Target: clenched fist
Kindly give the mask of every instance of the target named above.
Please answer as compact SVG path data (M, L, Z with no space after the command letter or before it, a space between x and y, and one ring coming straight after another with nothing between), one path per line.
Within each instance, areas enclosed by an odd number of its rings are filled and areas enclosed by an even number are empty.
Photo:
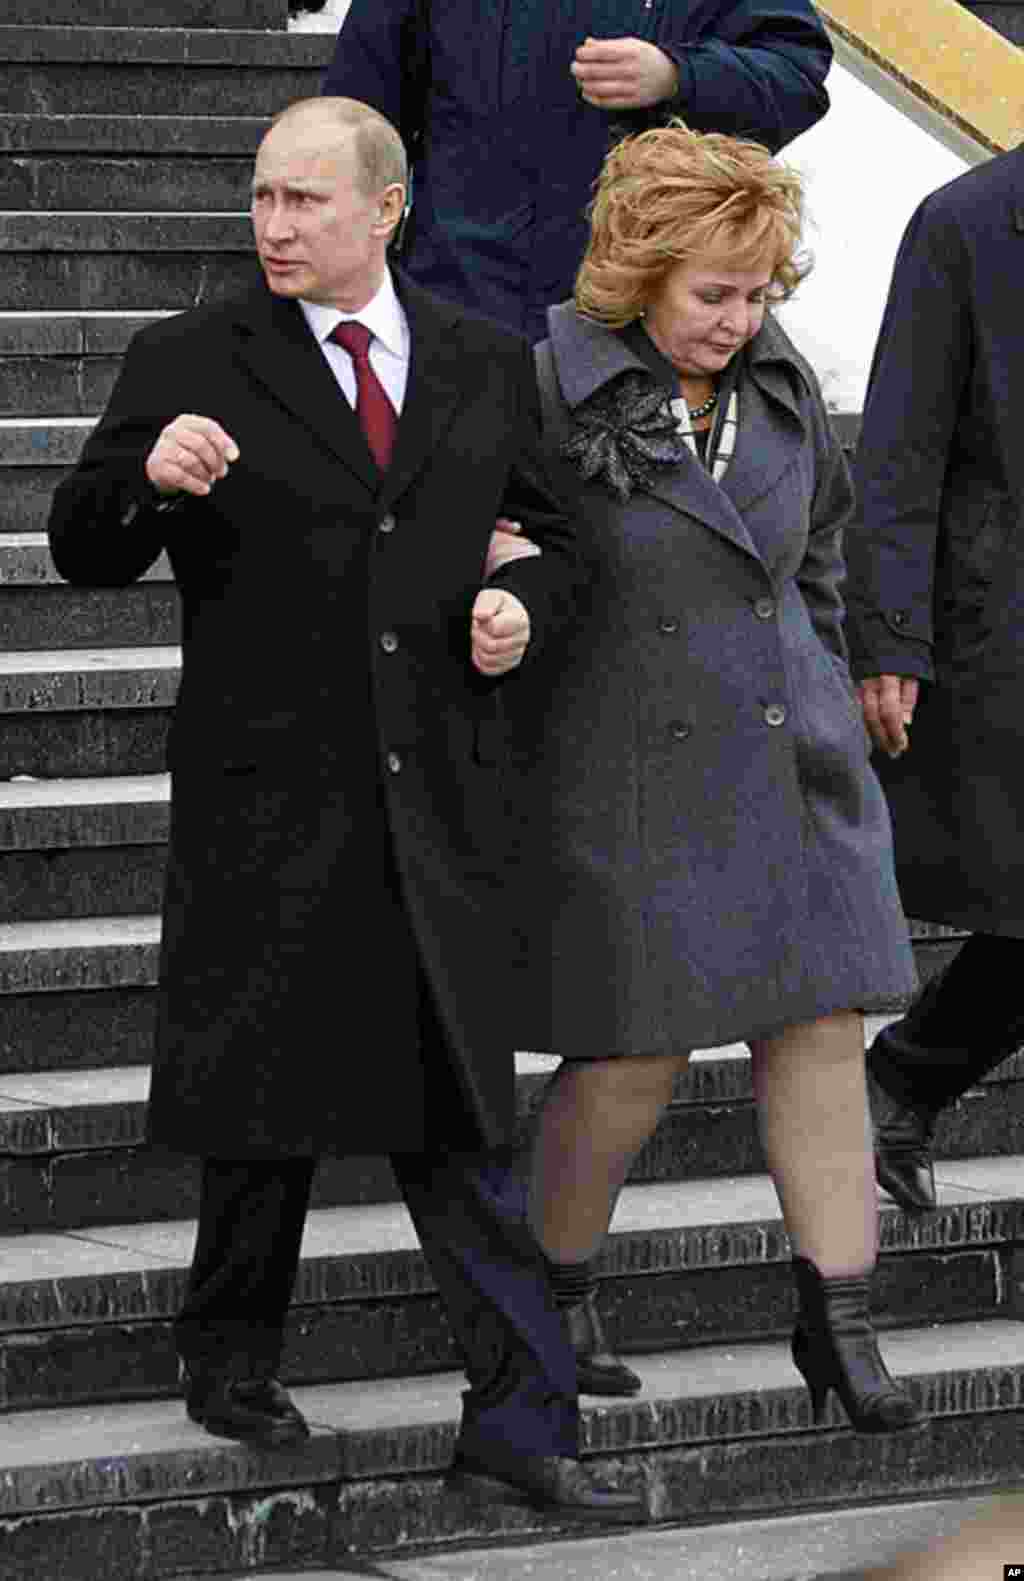
M213 420L194 414L181 414L165 427L147 458L145 471L149 480L159 492L168 495L183 492L198 496L209 495L215 482L225 476L229 465L238 459L240 453L233 439Z
M499 676L518 666L524 656L530 637L530 617L525 607L515 595L502 588L485 588L477 596L473 605L471 625L471 652L473 665L485 676Z

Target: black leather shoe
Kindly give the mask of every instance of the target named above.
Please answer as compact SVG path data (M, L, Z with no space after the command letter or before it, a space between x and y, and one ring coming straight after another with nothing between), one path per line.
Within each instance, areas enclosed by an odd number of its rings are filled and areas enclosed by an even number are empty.
M561 1513L578 1520L621 1525L646 1523L649 1519L646 1501L642 1493L626 1493L609 1488L593 1479L577 1460L559 1456L521 1456L513 1465L506 1465L500 1474L458 1452L446 1476L446 1486L451 1490L489 1503L498 1502Z
M890 1099L885 1117L875 1128L875 1166L877 1182L901 1208L914 1213L924 1212L937 1207L932 1154L937 1117L929 1110L921 1107L896 1105Z
M276 1378L244 1379L220 1376L208 1382L190 1377L187 1384L186 1409L189 1417L212 1434L268 1447L280 1447L298 1443L309 1437L309 1427L284 1387Z
M577 1389L580 1394L608 1396L632 1396L642 1388L642 1380L611 1349L606 1339L592 1290L581 1302L562 1308L577 1361Z

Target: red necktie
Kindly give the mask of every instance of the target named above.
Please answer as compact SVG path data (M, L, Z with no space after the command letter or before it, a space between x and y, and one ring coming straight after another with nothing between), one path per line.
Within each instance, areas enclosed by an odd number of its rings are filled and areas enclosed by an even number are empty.
M339 323L329 337L347 351L353 360L357 390L356 413L371 451L381 471L385 471L390 463L397 423L396 412L369 361L369 347L374 335L365 325L353 320Z

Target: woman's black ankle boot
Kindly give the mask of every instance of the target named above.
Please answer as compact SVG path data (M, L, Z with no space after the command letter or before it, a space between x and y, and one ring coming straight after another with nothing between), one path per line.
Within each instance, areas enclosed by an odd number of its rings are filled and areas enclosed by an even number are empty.
M919 1424L922 1418L905 1390L891 1378L881 1357L869 1314L870 1276L824 1278L812 1262L795 1256L792 1264L800 1307L792 1344L793 1360L808 1386L815 1425L822 1421L830 1389L835 1391L856 1431L863 1433L883 1433L901 1431Z
M557 1263L547 1259L548 1272L556 1303L565 1318L577 1361L577 1386L580 1394L615 1396L633 1395L642 1388L642 1380L613 1353L606 1339L596 1304L597 1282L591 1262Z

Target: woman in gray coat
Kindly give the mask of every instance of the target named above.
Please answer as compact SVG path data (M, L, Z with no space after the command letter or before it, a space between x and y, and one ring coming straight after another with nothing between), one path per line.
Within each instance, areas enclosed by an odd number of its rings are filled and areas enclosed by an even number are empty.
M792 1243L800 1311L793 1351L819 1417L831 1387L860 1431L894 1431L917 1419L912 1403L885 1371L868 1317L869 1280L876 1259L877 1215L865 1091L862 1012L910 991L914 970L894 878L888 811L872 769L842 639L841 532L852 499L848 473L813 374L765 309L797 282L802 199L797 178L755 144L690 132L680 122L630 138L610 154L596 188L591 237L572 302L553 309L537 361L546 433L576 474L596 560L589 617L562 672L522 677L520 718L544 717L544 741L535 744L527 871L550 873L550 892L531 904L529 1041L564 1056L540 1114L532 1167L531 1216L576 1340L583 1390L630 1393L640 1381L606 1350L596 1325L590 1267L633 1157L654 1128L692 1047L749 1042L762 1138Z

